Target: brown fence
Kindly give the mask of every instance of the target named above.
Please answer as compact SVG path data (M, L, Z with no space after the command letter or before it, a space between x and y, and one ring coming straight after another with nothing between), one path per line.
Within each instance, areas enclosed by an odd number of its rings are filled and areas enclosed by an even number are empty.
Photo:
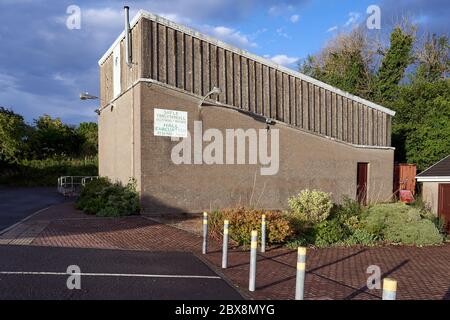
M409 190L414 196L416 187L416 165L408 164L396 164L394 168L394 177L393 182L394 180L393 192L397 197L399 190Z

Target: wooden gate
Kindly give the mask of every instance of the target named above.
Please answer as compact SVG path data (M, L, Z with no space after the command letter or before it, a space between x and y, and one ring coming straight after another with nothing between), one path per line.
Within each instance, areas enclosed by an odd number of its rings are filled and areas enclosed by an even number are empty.
M416 165L408 164L396 164L394 168L394 177L393 182L394 180L393 191L394 195L398 197L400 190L406 190L410 191L412 195L415 195L416 181Z
M450 232L450 184L439 184L439 205L438 210L439 216L445 220L446 224L447 231Z

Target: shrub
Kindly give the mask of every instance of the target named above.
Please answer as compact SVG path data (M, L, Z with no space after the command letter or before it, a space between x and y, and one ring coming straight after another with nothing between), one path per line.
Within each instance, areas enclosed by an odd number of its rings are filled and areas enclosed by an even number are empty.
M447 235L446 222L443 218L434 216L429 219L435 226L439 232L440 233L443 235Z
M226 220L223 216L222 212L218 210L215 210L208 214L208 231L212 238L219 240L222 238L223 232L223 228L224 220Z
M248 245L251 240L251 230L257 230L259 234L261 231L261 218L264 213L266 216L266 238L268 244L275 244L284 242L288 237L292 235L292 230L288 220L281 212L275 211L268 211L244 208L236 208L234 209L228 209L221 211L215 211L210 214L210 220L209 222L211 235L216 238L220 238L223 231L223 220L229 220L229 234L231 239L240 245Z
M131 180L125 187L117 183L113 184L105 178L99 178L88 183L83 189L76 203L76 207L84 211L89 214L96 214L97 216L108 217L116 217L137 214L140 210L140 202L139 195L136 191L135 182Z
M311 223L318 223L324 221L329 215L332 207L332 203L330 199L330 194L316 190L309 190L307 189L302 191L296 196L294 196L288 199L288 203L292 213L299 220Z
M110 186L111 184L108 179L104 178L99 178L88 182L82 190L75 204L76 208L84 211L89 214L94 214L101 210L104 205L104 199L99 196L102 190Z
M359 220L363 213L364 208L359 202L349 198L348 196L343 196L342 203L333 207L330 215L333 219L337 219L341 223L347 223L351 221Z
M342 225L336 220L327 220L318 224L313 227L315 238L314 244L318 246L326 246L334 244L345 240L349 235L349 230Z
M353 231L353 232L347 239L343 241L343 244L348 245L362 245L369 246L373 245L377 243L377 237L366 230L364 229L357 229Z
M442 243L442 237L433 222L427 219L423 219L420 210L402 203L396 203L394 204L384 204L376 205L368 209L367 216L364 221L364 227L366 231L381 239L393 243L424 245L438 244Z
M439 244L443 242L443 238L435 226L431 221L427 220L422 220L418 221L415 221L411 223L403 224L397 223L389 226L386 230L384 234L385 240L386 240L392 243L410 244L421 245L428 245Z
M286 242L285 247L289 249L297 249L298 247L302 247L310 244L311 243L310 240L306 237L302 236L298 236L296 237L295 237Z

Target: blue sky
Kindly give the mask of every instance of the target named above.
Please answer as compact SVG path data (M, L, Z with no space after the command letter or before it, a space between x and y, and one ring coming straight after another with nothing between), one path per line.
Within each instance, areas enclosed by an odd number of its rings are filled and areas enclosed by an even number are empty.
M344 32L365 21L367 6L374 4L379 5L382 11L382 26L388 25L403 15L409 16L411 21L418 23L423 31L449 33L450 4L445 0L290 0L283 1L267 0L184 0L162 1L158 0L120 1L111 0L89 1L0 0L0 99L0 106L5 106L23 115L28 122L45 113L69 123L76 124L82 121L96 121L94 110L98 107L95 101L83 102L78 99L78 94L83 91L98 95L99 82L97 61L120 33L123 24L122 9L125 4L130 6L132 16L141 8L189 26L227 42L295 69L299 60L320 50L330 38L340 32ZM81 10L81 30L69 30L66 26L68 5L78 5Z

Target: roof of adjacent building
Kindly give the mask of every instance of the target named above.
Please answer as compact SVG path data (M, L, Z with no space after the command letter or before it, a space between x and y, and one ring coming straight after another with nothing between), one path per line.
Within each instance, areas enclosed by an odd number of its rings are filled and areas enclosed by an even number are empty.
M418 178L423 177L450 177L450 155L448 155L448 156L444 158L424 171L418 175L417 176Z

